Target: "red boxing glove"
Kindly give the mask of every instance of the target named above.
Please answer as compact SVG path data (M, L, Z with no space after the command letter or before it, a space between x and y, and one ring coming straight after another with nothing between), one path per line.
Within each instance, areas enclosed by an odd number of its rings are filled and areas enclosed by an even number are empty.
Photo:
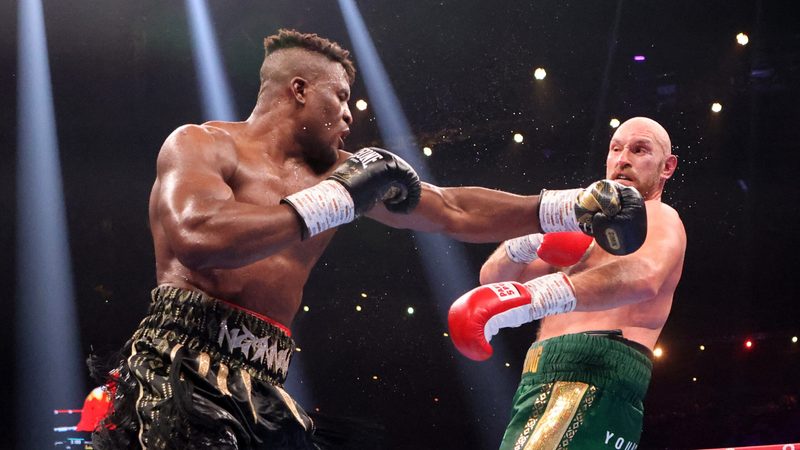
M594 238L581 232L556 232L544 234L542 241L536 252L540 259L549 264L560 267L567 267L578 263L588 250Z
M574 291L567 275L558 272L531 280L524 284L513 282L492 283L476 288L461 296L450 308L448 319L451 340L459 351L469 358L478 361L486 360L493 354L489 341L501 328L516 327L549 315L568 312L575 308L576 302Z
M80 420L76 427L76 431L89 432L93 432L104 418L111 412L112 402L112 398L111 394L106 386L101 386L92 390L85 400L81 413Z

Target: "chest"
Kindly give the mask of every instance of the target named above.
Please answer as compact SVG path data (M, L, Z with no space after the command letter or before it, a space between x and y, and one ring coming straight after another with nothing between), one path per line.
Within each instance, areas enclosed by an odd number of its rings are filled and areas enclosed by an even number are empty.
M245 160L240 162L235 173L228 182L237 201L256 205L267 206L277 205L282 198L318 183L324 179L325 174L316 174L306 167L282 168L269 163L260 161Z

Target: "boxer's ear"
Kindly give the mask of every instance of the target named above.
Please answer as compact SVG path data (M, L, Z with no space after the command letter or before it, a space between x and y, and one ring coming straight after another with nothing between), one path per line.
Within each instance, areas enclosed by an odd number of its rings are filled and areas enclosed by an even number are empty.
M307 80L301 77L294 77L291 81L291 88L292 94L297 102L303 105L306 103L306 96L307 92L308 84Z
M671 178L675 171L676 170L678 161L675 155L670 154L665 157L664 166L661 172L661 178L665 180Z

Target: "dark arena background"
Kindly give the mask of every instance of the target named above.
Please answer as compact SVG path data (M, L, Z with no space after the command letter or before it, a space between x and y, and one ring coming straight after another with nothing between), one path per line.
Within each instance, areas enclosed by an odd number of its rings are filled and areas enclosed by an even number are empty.
M604 160L614 121L642 115L656 119L669 131L679 163L663 199L681 214L689 238L684 271L659 348L645 410L642 449L695 449L800 443L800 305L797 228L800 223L800 9L794 1L745 0L675 1L486 1L460 0L88 1L24 0L0 3L0 147L4 158L0 170L0 282L3 288L0 448L89 448L88 434L74 431L85 396L95 387L83 361L92 354L102 357L121 347L144 315L155 279L147 206L158 149L174 128L227 114L240 121L248 116L256 99L264 37L283 27L321 34L351 49L358 72L350 103L355 121L346 147L393 146L381 136L387 120L372 107L382 101L395 108L426 180L442 186L476 185L536 195L542 188L583 187L604 176ZM446 334L446 309L457 293L477 285L479 267L496 245L462 244L361 220L341 228L312 273L304 292L303 306L292 327L297 347L287 388L308 411L360 420L384 432L385 449L489 449L498 447L526 350L536 333L536 324L504 331L492 341L498 353L485 363L470 362L455 350Z

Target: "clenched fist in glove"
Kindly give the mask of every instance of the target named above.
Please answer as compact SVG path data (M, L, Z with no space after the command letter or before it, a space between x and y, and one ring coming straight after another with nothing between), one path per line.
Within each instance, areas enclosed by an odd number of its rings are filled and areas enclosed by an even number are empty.
M559 272L533 279L523 284L516 282L491 283L474 289L463 295L450 306L448 321L451 339L458 350L468 358L479 361L487 359L494 353L488 341L502 328L515 327L550 315L569 312L575 309L576 301L573 287L567 275Z
M602 180L594 183L585 189L557 190L543 190L540 197L539 216L541 229L545 232L580 231L593 237L601 248L614 255L625 255L638 250L644 242L647 232L647 218L644 201L641 195L636 189L611 180Z
M523 236L505 241L504 247L509 260L522 264L528 264L538 259L553 266L566 267L576 264L587 254L593 241L591 237L581 232L556 232L544 234L538 233Z
M421 185L418 175L404 160L388 151L379 148L371 147L359 150L338 166L328 178L314 186L285 197L281 202L289 205L294 209L301 220L301 237L305 239L326 230L351 221L370 210L378 201L382 201L389 211L399 213L410 213L420 201Z

